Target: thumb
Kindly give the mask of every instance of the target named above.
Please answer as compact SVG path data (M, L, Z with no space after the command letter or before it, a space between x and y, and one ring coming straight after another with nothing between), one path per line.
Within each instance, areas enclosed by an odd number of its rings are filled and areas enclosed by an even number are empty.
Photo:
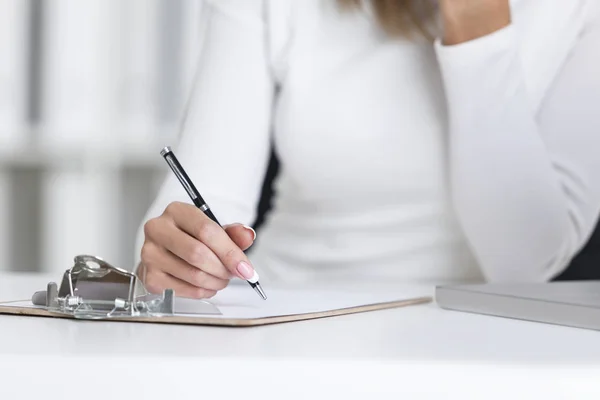
M256 238L256 232L251 227L241 224L237 223L235 224L226 225L222 228L224 228L228 235L240 249L244 251L250 247L253 243Z

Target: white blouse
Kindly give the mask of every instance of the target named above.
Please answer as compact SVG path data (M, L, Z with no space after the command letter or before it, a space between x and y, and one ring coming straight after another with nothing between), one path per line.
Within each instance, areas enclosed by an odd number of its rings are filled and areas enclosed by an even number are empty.
M276 280L305 283L346 280L436 284L448 282L497 281L545 281L561 272L587 241L596 224L600 208L600 0L513 0L511 25L488 36L454 46L418 40L390 39L381 33L369 12L339 12L333 0L206 0L207 19L201 62L184 132L173 150L221 222L253 224L272 140L281 162L274 206L248 255L264 282ZM160 214L171 200L191 202L171 171L143 221ZM139 229L137 259L144 235Z

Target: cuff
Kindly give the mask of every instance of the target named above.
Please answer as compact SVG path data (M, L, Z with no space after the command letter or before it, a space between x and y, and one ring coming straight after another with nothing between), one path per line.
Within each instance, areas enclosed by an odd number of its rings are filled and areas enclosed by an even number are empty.
M513 49L516 42L515 39L516 34L514 25L510 24L503 28L485 36L462 43L454 45L444 45L441 38L437 38L434 44L437 57L442 68L452 68L476 65L505 52Z
M518 45L516 31L513 25L508 26L485 36L466 42L455 45L443 45L439 37L435 43L435 48L444 87L446 99L454 116L460 118L465 113L470 114L476 109L500 103L513 96L515 92L521 85L522 76L520 67Z

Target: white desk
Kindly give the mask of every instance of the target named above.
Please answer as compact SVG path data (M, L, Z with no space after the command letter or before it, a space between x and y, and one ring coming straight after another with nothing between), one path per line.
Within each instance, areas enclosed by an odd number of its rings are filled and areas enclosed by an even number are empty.
M176 326L155 324L94 322L0 315L0 399L66 399L78 397L88 399L165 399L238 398L243 399L312 399L385 398L404 399L437 398L575 399L600 398L600 332L446 311L432 304L347 316L253 328L231 328ZM0 275L0 299L28 298L34 290L44 289L47 282L59 277ZM434 288L425 289L430 295Z

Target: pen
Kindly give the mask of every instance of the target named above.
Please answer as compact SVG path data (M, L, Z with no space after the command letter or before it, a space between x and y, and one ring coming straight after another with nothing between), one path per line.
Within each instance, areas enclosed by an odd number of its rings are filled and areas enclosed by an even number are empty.
M202 197L181 165L170 147L163 148L160 153L176 176L190 197L196 207L202 211L212 220L221 226L221 225L207 204ZM254 275L249 279L246 280L252 288L256 291L263 300L268 299L259 282L258 272L254 271Z

